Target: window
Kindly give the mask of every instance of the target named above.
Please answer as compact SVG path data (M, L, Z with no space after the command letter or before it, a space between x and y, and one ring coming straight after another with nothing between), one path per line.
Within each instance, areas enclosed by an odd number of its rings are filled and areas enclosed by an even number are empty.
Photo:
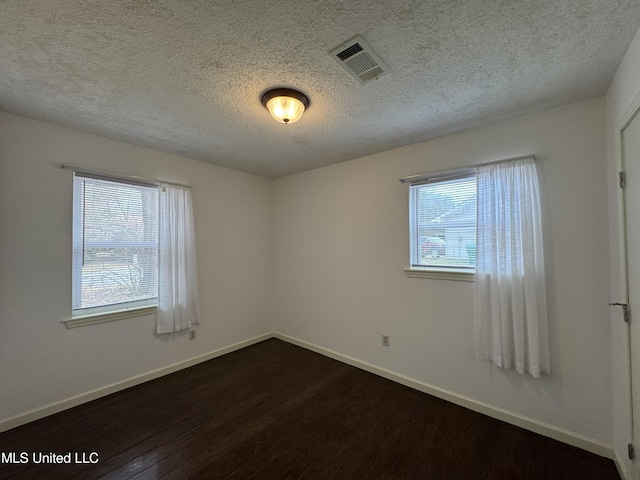
M74 176L73 199L73 263L72 280L73 284L72 303L73 317L108 313L157 305L158 287L158 186L132 182L76 172Z
M441 272L473 274L475 270L476 254L476 179L474 170L447 173L416 179L411 182L409 207L410 233L410 270L424 270Z
M475 281L475 300L474 312L476 359L490 361L500 368L513 368L521 374L527 372L536 377L550 372L545 270L538 176L534 155L530 155L480 164L475 167L439 174L410 176L399 180L410 185L409 211L410 233L410 268L404 270L409 277Z

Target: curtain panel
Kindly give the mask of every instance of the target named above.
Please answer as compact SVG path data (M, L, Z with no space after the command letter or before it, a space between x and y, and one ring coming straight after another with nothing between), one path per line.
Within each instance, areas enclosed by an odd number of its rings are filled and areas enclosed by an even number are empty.
M160 334L195 328L200 322L200 314L194 228L191 193L189 188L168 184L160 184L160 191L159 276L157 326L157 333Z
M514 369L521 374L527 372L536 377L550 372L545 277L538 178L534 158L480 166L477 170L477 249L475 294L475 339L477 360L491 360L497 367Z

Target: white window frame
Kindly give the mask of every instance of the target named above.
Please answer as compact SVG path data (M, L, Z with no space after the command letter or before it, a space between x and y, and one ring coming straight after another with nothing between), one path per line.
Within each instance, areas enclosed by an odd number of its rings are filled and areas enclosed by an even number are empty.
M418 225L418 218L417 191L416 187L427 184L436 184L440 182L455 180L466 180L475 177L475 169L471 168L425 175L421 175L402 179L403 183L410 183L408 204L409 212L409 267L404 269L407 278L424 278L459 281L475 281L475 266L464 267L460 266L447 267L443 265L421 266L417 260L419 253L419 237L417 233Z
M82 263L77 261L78 257L77 252L83 250L83 246L77 235L72 235L73 248L72 259L72 315L70 319L62 320L66 327L70 328L107 322L144 315L153 314L157 312L158 299L157 295L151 298L120 303L86 308L80 308L80 300L82 292L82 282L77 280L82 278ZM159 185L136 180L107 175L79 172L74 174L83 177L109 181L126 185L135 185L155 188ZM80 198L75 193L75 175L74 178L73 212L79 212L82 208ZM81 217L74 213L72 228L76 229L80 227L76 223ZM158 248L158 241L152 244ZM140 246L141 242L136 242L135 246ZM142 242L144 246L150 242ZM158 205L158 217L159 215L159 203Z

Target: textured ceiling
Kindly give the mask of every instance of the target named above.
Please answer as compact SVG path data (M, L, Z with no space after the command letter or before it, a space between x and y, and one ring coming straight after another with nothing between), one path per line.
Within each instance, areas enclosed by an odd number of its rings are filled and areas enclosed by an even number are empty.
M640 0L349 0L248 0L240 1L223 0L0 0L0 109L22 115L268 177L276 177L358 157L494 121L603 94L640 22ZM389 73L362 86L329 56L328 52L359 33L389 68ZM300 121L292 125L277 124L259 102L262 91L277 86L295 87L308 95L312 104Z

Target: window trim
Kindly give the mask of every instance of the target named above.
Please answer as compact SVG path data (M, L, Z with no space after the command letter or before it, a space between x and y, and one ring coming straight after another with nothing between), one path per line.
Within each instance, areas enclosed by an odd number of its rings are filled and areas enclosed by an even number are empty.
M113 303L91 307L72 309L72 318L82 318L94 316L105 315L116 312L121 312L142 309L150 307L156 307L158 304L158 296L157 296L136 300L117 303Z
M475 278L476 276L475 271L464 271L460 269L440 269L433 267L422 268L414 267L408 267L404 269L405 275L408 278L432 279L456 281L475 282Z
M123 319L149 315L153 315L157 313L157 305L151 305L149 306L126 308L121 310L91 314L80 316L74 316L68 319L61 321L67 329L115 321Z

